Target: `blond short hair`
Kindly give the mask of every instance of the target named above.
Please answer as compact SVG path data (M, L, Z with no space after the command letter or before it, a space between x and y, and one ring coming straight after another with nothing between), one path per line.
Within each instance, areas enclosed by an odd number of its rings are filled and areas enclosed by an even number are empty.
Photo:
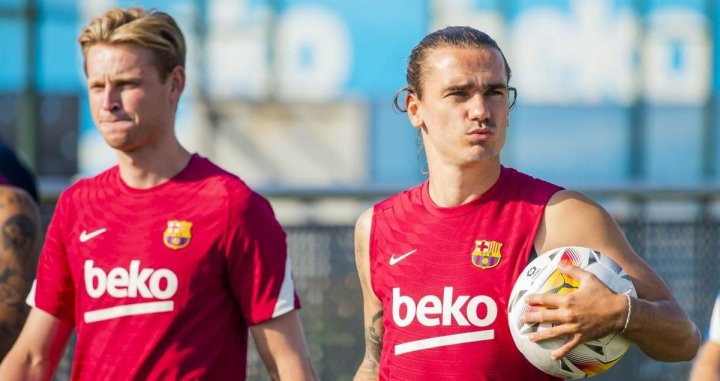
M158 69L162 82L166 79L168 74L177 66L185 67L186 46L184 37L176 22L169 14L155 10L148 11L134 6L125 10L116 7L108 11L104 15L94 18L84 29L78 39L83 51L83 66L87 75L87 54L90 47L96 44L135 44L150 49L153 54L153 65Z

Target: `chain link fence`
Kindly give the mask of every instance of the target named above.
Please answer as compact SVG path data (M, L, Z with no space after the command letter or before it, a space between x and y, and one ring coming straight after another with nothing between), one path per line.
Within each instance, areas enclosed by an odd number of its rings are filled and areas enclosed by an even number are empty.
M321 380L350 380L361 361L364 351L361 290L354 265L353 226L308 225L304 226L286 226L289 250L292 259L295 283L303 305L301 313L312 360ZM703 214L699 217L678 221L633 217L619 220L628 239L638 253L665 280L680 303L702 331L706 333L713 303L720 285L718 249L720 245L720 218ZM606 380L671 381L687 379L692 362L668 363L653 361L634 346L620 363L606 373L595 378L599 381ZM248 363L248 380L268 380L267 371L251 344ZM59 381L69 379L72 341L55 377Z

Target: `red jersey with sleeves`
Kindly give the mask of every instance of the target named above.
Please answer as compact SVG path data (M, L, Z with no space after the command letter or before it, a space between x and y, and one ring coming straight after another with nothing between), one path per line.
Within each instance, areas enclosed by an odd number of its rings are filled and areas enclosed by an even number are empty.
M428 182L398 194L376 205L374 209L369 250L372 288L383 305L383 343L379 371L381 380L558 380L537 369L524 358L513 342L507 323L507 304L514 282L529 261L538 227L546 204L550 197L561 188L503 166L498 182L485 193L473 201L457 207L443 208L436 206L429 197Z
M245 379L248 326L261 323L300 307L291 276L285 233L276 220L268 202L250 189L239 179L197 155L193 155L187 167L169 181L147 190L131 189L121 180L117 166L93 178L79 181L61 195L50 225L39 263L34 294L34 306L66 321L73 322L77 332L72 378L79 380L152 380Z

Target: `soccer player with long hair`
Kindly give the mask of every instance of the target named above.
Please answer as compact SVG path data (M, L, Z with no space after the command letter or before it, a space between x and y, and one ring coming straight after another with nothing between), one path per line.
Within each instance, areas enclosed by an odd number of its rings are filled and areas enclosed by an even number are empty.
M580 289L567 295L536 294L526 297L529 304L548 307L525 314L526 323L554 323L555 327L532 334L532 341L564 338L566 342L552 354L558 360L580 343L620 331L653 359L672 361L691 360L700 344L698 331L658 275L634 252L610 214L582 193L565 189L504 166L500 158L509 126L510 114L516 93L510 85L511 69L498 44L489 35L469 27L449 27L426 35L409 55L404 102L400 105L422 138L429 173L427 181L379 203L359 216L355 232L356 262L363 291L366 352L355 379L450 380L549 380L553 378L533 367L516 349L507 326L507 305L511 289L520 272L533 257L556 247L573 245L593 248L610 257L626 271L637 289L637 299L614 293L591 274L576 267L563 266L560 270L580 281Z

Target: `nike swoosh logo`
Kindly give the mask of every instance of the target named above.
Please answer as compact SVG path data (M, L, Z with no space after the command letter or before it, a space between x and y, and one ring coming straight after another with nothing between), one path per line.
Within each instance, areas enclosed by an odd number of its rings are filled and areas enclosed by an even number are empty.
M84 230L81 233L79 238L80 242L85 242L98 236L102 234L108 230L106 228L102 228L97 230L96 230L89 233Z
M416 252L417 250L418 249L414 249L398 257L395 257L394 254L392 255L389 261L390 266L394 265L410 255Z

